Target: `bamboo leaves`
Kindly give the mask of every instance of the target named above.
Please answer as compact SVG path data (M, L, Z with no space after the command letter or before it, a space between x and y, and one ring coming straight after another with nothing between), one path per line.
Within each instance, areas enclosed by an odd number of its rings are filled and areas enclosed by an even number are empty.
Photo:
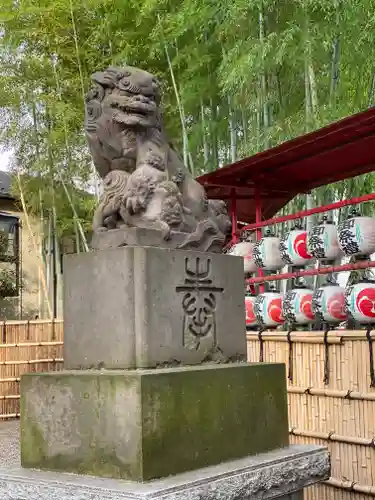
M0 16L0 115L2 126L0 146L12 149L17 168L32 175L50 176L49 150L53 152L53 177L61 175L69 190L78 184L85 185L93 170L83 134L84 94L90 84L89 75L99 68L127 63L144 67L157 74L164 83L164 103L167 130L196 174L217 168L242 156L251 154L375 104L375 0L160 0L90 0L78 1L20 0L16 3L4 0ZM372 176L366 176L366 182L346 186L345 195L373 188ZM317 200L326 198L327 192L315 193ZM333 187L334 197L343 195L337 187Z

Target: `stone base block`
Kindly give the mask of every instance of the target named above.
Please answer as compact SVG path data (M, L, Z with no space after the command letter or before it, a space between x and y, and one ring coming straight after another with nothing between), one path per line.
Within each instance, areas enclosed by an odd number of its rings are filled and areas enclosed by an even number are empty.
M162 231L157 229L134 227L121 227L123 228L114 229L107 231L102 231L94 232L92 238L90 245L92 250L106 250L112 248L128 246L142 246L172 249L183 249L184 244L189 236L187 233L172 231L170 239L164 239ZM222 253L222 245L218 240L217 243L210 241L209 249L210 253ZM207 252L207 240L201 242L195 250L203 252Z
M23 467L66 471L83 474L142 481L163 477L287 446L289 442L285 374L285 367L281 364L240 364L166 369L123 371L72 371L23 375L21 379L21 462Z
M15 500L185 500L303 500L303 488L328 478L330 474L330 463L327 449L316 446L298 446L294 445L283 449L217 465L147 483L132 483L119 480L94 478L86 476L79 477L71 474L44 472L17 468L5 470L3 463L0 467L0 498Z
M166 365L190 365L219 360L246 360L245 318L243 288L243 263L241 257L147 247L125 247L66 256L64 263L64 363L66 369L89 369L98 368L117 369L158 367Z

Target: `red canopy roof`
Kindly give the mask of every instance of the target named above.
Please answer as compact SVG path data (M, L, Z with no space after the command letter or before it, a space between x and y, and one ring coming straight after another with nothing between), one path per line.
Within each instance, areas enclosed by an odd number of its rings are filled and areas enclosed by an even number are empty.
M270 218L299 193L305 193L317 187L349 178L375 170L375 107L364 112L357 114L305 135L283 143L278 146L201 176L197 180L205 187L208 197L229 200L235 191L237 202L237 214L238 220L250 223L255 221L255 206L254 199L256 187L262 200L262 218Z

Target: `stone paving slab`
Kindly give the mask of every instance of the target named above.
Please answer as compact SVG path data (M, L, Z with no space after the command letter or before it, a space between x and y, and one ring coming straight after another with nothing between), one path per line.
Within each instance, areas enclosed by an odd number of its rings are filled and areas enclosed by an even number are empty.
M303 446L295 445L268 453L228 462L218 465L146 483L137 483L69 474L22 469L20 465L19 452L19 422L0 422L0 500L170 500L246 500L291 499L298 498L294 493L309 485L328 478L330 471L329 455L325 447L313 446Z

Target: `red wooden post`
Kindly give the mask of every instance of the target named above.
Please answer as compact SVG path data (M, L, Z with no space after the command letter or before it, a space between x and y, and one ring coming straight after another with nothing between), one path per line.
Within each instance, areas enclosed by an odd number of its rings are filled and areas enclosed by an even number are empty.
M262 202L257 188L255 188L255 207L256 229L256 240L258 241L262 236L262 231L260 227L258 227L262 220ZM262 269L258 269L257 273L259 278L262 278L264 274ZM262 281L259 287L259 292L262 293L264 292L264 285Z
M232 243L234 244L238 242L237 229L237 207L236 192L234 188L231 191L231 198L230 211L232 226Z

